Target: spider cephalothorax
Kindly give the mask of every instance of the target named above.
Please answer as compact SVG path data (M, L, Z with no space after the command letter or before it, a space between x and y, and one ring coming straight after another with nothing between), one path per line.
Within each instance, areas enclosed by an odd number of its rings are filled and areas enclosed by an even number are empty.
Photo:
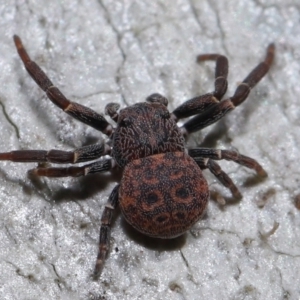
M69 115L109 136L111 140L111 146L101 143L80 148L73 151L49 150L23 150L0 153L0 160L8 160L16 162L47 162L61 164L73 164L97 159L110 154L110 158L103 159L78 167L45 167L41 165L30 171L33 175L52 177L83 176L94 173L108 171L115 167L123 169L123 176L120 183L113 190L104 209L101 219L99 250L94 275L100 274L109 249L111 221L114 209L119 205L125 218L135 229L149 236L161 238L172 238L182 234L197 222L205 210L209 196L208 185L202 173L202 169L209 169L225 187L229 188L234 197L241 198L241 193L230 178L215 161L223 159L230 160L254 170L261 176L266 176L266 172L256 161L235 151L205 148L185 149L184 137L217 121L244 101L251 90L268 71L273 60L275 47L272 43L268 46L266 58L240 84L232 97L221 101L227 89L228 60L225 56L214 54L199 55L197 61L216 60L215 87L213 92L186 101L171 113L167 109L168 99L158 94L153 94L144 101L118 111L119 105L114 103L108 104L105 111L117 124L115 128L101 115L82 105L69 101L49 79L36 63L31 60L18 36L14 36L15 45L28 73L45 92L50 100ZM179 128L177 120L193 116Z
M135 104L120 111L118 118L117 127L114 133L112 154L119 166L124 167L125 165L133 160L161 153L181 151L184 151L184 141L182 133L176 123L171 117L171 115L167 109L166 106L158 102L149 103L145 102Z

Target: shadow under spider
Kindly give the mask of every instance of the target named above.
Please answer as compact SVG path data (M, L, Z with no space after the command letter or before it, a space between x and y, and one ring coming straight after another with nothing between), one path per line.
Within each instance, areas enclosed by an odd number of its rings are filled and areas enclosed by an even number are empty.
M94 174L88 175L84 177L79 178L75 178L71 185L67 188L61 186L56 188L49 192L48 198L56 203L61 203L67 201L82 200L86 200L92 197L106 189L109 184L113 182L119 182L121 178L121 172L117 172L120 170L115 170L108 174ZM31 182L36 190L39 191L44 190L47 185L38 177L30 177Z
M145 235L146 234L141 233L135 229L129 224L128 224L124 218L125 217L122 217L121 222L121 226L128 237L136 243L148 249L149 249L157 251L174 251L179 250L183 247L186 242L186 233L175 238L169 239L162 239L150 237Z
M231 140L228 136L227 133L229 129L224 119L222 119L216 124L211 129L200 143L199 147L216 148L217 148L218 143L223 137L228 144L229 142L230 144Z

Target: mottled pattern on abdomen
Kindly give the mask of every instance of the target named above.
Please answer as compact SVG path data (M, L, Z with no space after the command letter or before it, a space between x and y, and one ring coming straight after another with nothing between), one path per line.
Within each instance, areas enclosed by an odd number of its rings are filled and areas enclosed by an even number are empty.
M183 152L169 152L135 160L126 165L123 175L119 192L119 203L125 219L137 230L149 236L161 238L172 238L181 235L191 227L201 216L205 210L208 201L209 195L208 185L199 167L192 158Z

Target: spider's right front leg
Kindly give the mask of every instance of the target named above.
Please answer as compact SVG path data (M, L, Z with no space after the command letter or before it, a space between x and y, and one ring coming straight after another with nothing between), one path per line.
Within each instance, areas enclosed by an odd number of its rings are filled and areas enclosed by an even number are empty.
M197 115L188 121L181 127L183 132L187 134L200 130L216 122L223 117L229 112L233 110L237 106L241 104L248 96L251 90L267 73L273 61L275 52L275 44L270 44L267 49L265 60L257 65L250 73L242 82L237 88L233 96L218 103L210 107L203 112Z
M112 134L113 129L112 127L103 116L97 113L89 108L74 102L69 101L61 92L58 88L53 85L53 84L47 76L43 71L35 62L31 60L24 47L20 38L15 34L14 40L18 53L26 69L30 75L43 91L45 91L48 97L51 101L65 112L76 119L100 131L109 136Z

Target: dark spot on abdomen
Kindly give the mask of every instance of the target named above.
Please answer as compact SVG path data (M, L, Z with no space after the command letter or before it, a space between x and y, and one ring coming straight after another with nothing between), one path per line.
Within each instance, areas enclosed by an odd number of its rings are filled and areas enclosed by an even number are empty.
M148 205L155 204L159 199L159 198L157 194L153 192L152 192L148 194L145 198L146 201Z
M188 196L189 198L189 190L187 188L183 187L179 188L176 191L176 197L183 199L187 198Z

